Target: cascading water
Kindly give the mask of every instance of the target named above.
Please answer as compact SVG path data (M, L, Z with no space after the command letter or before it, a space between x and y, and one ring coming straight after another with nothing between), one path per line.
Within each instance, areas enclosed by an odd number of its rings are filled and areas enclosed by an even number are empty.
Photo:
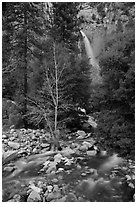
M86 35L85 35L83 31L80 31L83 37L84 42L85 46L85 48L89 61L89 63L92 67L91 71L91 75L92 83L94 84L101 83L102 80L100 74L100 68L98 63L94 56L93 50L91 46L90 42Z

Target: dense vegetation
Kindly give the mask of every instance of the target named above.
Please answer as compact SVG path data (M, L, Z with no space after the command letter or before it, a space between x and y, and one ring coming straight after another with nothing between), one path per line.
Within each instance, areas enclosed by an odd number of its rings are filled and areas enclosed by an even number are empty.
M35 129L42 128L49 130L54 135L57 130L69 128L71 131L81 128L78 107L85 108L88 114L92 114L97 119L98 127L96 130L95 135L102 146L118 152L123 156L127 156L134 157L135 127L135 56L135 13L134 3L62 3L27 3L9 2L3 4L3 67L2 73L3 77L2 95L3 99L3 128L8 128L13 124L15 128L30 127ZM89 66L80 32L81 27L83 29L91 41L94 45L94 49L101 68L102 84L96 84L91 83L90 72L92 66ZM87 9L91 15L86 16ZM95 37L98 32L98 38ZM81 41L81 47L78 46Z

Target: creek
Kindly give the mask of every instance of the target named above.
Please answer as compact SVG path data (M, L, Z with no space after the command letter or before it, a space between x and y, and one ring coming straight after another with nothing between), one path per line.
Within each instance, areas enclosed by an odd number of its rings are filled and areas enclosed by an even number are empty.
M73 159L73 162L69 165L64 165L63 159L55 164L54 175L52 170L51 173L47 173L47 171L40 171L43 167L43 163L50 160L51 164L54 161L52 151L50 156L42 154L31 156L26 159L20 159L13 162L15 166L15 170L9 174L5 171L3 166L3 201L7 201L11 198L16 194L20 194L26 187L26 193L30 182L34 182L40 180L45 184L50 179L51 184L53 179L58 179L58 185L63 185L67 186L66 193L73 191L77 198L83 199L83 201L100 202L126 202L131 201L134 194L134 189L129 188L126 183L124 179L124 172L121 167L125 165L122 160L116 162L116 156L99 156L97 155L93 156L89 156L82 154L74 154L70 156L68 161ZM58 169L63 169L62 171L58 173ZM61 181L59 175L63 176ZM115 161L116 164L112 165ZM103 167L106 166L106 168Z

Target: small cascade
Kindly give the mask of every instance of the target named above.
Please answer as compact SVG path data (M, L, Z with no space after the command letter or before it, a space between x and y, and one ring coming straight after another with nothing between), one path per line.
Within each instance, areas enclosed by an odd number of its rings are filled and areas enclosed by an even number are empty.
M95 57L94 56L93 50L91 46L90 42L86 35L85 35L83 31L80 31L83 37L84 42L85 46L85 49L88 57L89 63L92 67L91 74L92 83L94 84L101 83L102 80L100 74L100 68L98 63Z

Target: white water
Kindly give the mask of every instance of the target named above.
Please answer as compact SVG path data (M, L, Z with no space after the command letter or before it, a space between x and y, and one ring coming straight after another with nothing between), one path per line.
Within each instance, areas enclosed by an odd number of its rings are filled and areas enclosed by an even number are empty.
M88 57L89 63L92 67L91 71L91 75L92 83L94 84L99 83L103 80L101 80L100 72L100 68L98 63L94 56L93 50L91 46L90 42L86 35L85 35L83 31L80 31L83 37L84 42L85 46L85 49Z

